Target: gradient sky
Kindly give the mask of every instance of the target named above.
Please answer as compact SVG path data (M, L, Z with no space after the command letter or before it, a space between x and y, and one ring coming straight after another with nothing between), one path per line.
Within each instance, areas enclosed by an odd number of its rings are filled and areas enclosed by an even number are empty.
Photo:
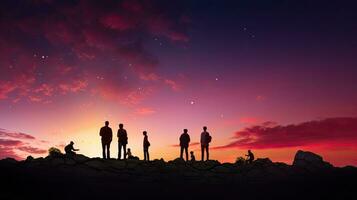
M140 0L106 1L5 0L0 2L0 158L11 156L21 160L30 154L36 157L46 155L48 147L55 146L63 150L63 146L73 140L80 153L94 157L101 156L99 129L108 119L115 135L120 122L128 132L129 146L134 154L142 158L142 130L148 131L152 158L175 159L179 155L178 139L184 128L188 128L192 143L190 149L195 151L196 157L200 156L198 141L202 126L207 126L213 138L211 145L211 159L232 162L249 148L259 157L269 157L274 161L291 162L297 149L313 151L321 155L328 161L337 166L357 165L357 12L357 4L350 1L319 1L300 0L250 1L243 0L225 1L201 0L193 1ZM117 155L116 137L112 145L112 154Z

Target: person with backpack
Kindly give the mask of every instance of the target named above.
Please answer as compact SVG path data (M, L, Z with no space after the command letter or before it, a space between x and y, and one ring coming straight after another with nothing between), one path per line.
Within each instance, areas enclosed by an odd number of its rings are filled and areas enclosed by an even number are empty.
M127 133L125 129L123 129L123 124L119 124L119 128L117 133L118 141L118 160L122 159L121 158L121 150L123 147L123 151L124 155L123 156L125 161L127 155L126 152L126 146L128 142L128 140Z
M186 129L184 129L184 133L182 133L179 140L180 140L180 158L183 159L183 152L185 149L186 161L188 161L188 150L190 139L190 135L189 137L188 130Z
M201 134L201 141L200 139L201 147L201 160L204 161L204 153L206 150L206 155L207 159L205 160L209 160L209 143L211 142L212 138L208 132L207 133L207 128L205 125L203 128L203 132Z
M147 132L145 131L143 131L144 138L143 142L144 156L144 161L148 161L150 160L149 157L149 150L150 142L148 140Z

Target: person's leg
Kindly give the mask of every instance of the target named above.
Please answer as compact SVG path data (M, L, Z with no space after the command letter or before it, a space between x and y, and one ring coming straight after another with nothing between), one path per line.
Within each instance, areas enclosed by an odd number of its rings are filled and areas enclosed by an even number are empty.
M144 148L144 161L146 161L146 150Z
M183 148L184 147L180 146L180 158L183 159Z
M147 161L150 161L149 154L149 149L147 149Z
M206 148L206 152L207 160L209 160L209 145L207 145Z
M124 158L125 161L127 155L126 154L126 144L123 144L123 148Z
M118 142L118 158L120 161L121 157L121 146L122 146L120 142Z
M107 159L110 159L110 143L108 143L107 146Z
M188 161L188 147L185 147L186 161Z
M105 146L105 145L102 141L102 151L103 159L106 159Z
M201 145L201 161L204 161L204 147L205 146Z

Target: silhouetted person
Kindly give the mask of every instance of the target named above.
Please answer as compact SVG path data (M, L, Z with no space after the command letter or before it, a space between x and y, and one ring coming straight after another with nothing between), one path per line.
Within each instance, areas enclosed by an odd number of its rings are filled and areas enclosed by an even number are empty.
M121 158L121 149L123 146L123 152L124 150L123 155L124 159L126 159L126 146L128 142L128 140L127 133L125 129L123 129L123 124L119 124L119 128L117 133L118 141L118 157L119 161Z
M131 149L129 148L128 147L127 152L126 154L128 159L132 159L134 157L131 152Z
M149 157L149 150L150 142L148 140L147 132L145 131L143 131L144 138L143 142L144 156L144 161L148 161L150 160Z
M180 158L183 159L183 152L185 149L186 161L188 161L188 148L190 140L190 136L188 134L188 130L186 129L184 129L184 133L181 134L180 139Z
M191 157L191 161L196 161L194 154L194 152L192 150L190 153Z
M112 139L112 134L113 136L112 130L109 126L109 122L107 120L105 123L105 126L100 129L100 133L99 134L101 137L102 147L103 155L103 159L110 159L110 146Z
M250 165L254 160L254 154L250 151L252 150L248 150L248 154L246 155L247 157L247 161Z
M71 140L70 144L66 145L64 149L66 154L68 155L72 155L76 154L75 151L79 151L79 149L74 149L73 144L74 146L74 142L72 141Z
M204 153L206 150L206 155L208 161L209 159L209 143L210 143L212 138L211 137L209 133L207 132L207 128L205 125L203 128L203 132L201 134L201 141L200 139L201 147L201 160L204 161Z

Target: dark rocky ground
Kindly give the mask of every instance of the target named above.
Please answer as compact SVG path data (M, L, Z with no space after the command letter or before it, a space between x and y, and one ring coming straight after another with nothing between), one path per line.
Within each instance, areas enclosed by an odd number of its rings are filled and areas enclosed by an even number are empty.
M308 152L298 151L295 157L293 166L282 163L274 163L267 159L258 159L251 164L235 163L220 163L216 161L198 162L185 162L179 159L167 162L156 160L149 162L134 160L121 161L113 160L105 160L98 158L88 158L82 155L68 156L59 155L35 159L30 158L25 161L18 161L11 159L4 159L0 161L1 192L0 199L126 199L340 199L356 199L357 191L357 168L353 167L336 168L325 162L318 155Z

